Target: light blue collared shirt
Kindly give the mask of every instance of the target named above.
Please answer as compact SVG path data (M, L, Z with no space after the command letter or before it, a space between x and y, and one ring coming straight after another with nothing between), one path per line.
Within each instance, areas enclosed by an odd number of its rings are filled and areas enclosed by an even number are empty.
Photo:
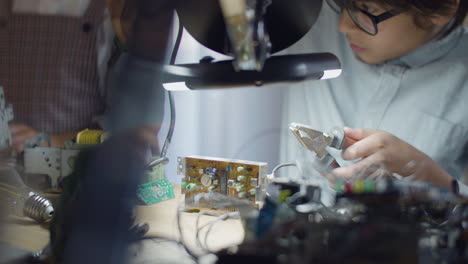
M343 72L341 76L335 79L324 81L311 81L292 85L285 91L283 103L283 128L287 128L290 122L302 123L323 131L328 131L335 126L346 126L356 128L378 129L386 131L409 143L435 160L455 178L461 179L468 160L468 31L460 27L443 39L434 40L399 58L380 65L369 65L358 60L350 48L343 34L337 32L339 16L325 5L316 24L304 38L289 49L287 53L331 52L338 56L342 64ZM285 129L282 134L280 158L282 162L294 161L300 157L304 151L290 132ZM337 157L342 165L346 165L337 152Z

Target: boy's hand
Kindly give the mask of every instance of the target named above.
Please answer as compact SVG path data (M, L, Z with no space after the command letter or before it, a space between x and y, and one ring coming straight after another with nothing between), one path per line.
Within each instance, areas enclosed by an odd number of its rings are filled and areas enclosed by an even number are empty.
M39 132L28 126L24 124L10 123L9 128L12 135L13 148L15 149L18 154L24 151L24 145L27 140L39 134ZM65 142L73 139L76 137L77 131L72 131L70 132L66 132L61 134L53 135L51 137L51 147L63 147ZM43 146L48 146L47 144Z
M402 176L409 176L416 173L424 164L429 158L423 153L404 141L387 132L379 130L369 130L345 128L345 140L344 145L345 149L342 153L342 157L346 160L353 160L362 159L351 166L338 168L332 171L334 176L348 178L373 168L385 169L387 173L396 173ZM369 173L373 173L371 170Z
M39 132L28 126L24 124L18 124L10 123L9 126L10 131L12 135L12 140L13 146L19 154L20 153L24 150L24 143L29 139L39 134Z

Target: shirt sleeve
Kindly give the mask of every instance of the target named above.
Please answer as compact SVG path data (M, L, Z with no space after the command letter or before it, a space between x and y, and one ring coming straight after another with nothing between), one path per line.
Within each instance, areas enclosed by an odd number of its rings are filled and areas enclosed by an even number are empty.
M112 49L113 45L113 40L115 36L112 26L109 11L106 9L101 25L100 24L98 28L99 32L97 36L96 44L97 48L97 62L98 68L99 82L100 94L105 97L107 94L107 81L108 63L111 56Z
M103 122L109 104L109 78L110 74L109 65L109 61L111 57L113 46L113 42L115 35L112 25L109 10L108 12L107 8L103 15L104 16L102 22L98 27L98 33L96 41L97 52L97 56L96 60L98 72L99 82L99 93L106 105L106 109L103 115L95 116L94 119L97 124L101 127L104 127Z

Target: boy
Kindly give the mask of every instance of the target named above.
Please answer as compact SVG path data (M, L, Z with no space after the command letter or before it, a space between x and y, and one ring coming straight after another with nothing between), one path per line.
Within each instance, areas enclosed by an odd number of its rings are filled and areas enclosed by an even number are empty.
M336 177L350 177L375 165L383 165L388 172L450 188L454 178L461 179L467 161L468 125L468 33L461 25L467 13L467 0L431 1L378 0L371 1L335 0L324 5L317 23L304 39L291 48L291 53L316 52L333 52L342 61L343 73L339 78L327 81L299 84L288 90L284 98L284 127L290 122L304 123L325 132L335 125L365 128L361 129L345 128L347 149L342 153L343 162L338 155L334 155L343 166L330 172ZM299 147L289 135L284 135L282 143L282 159L287 162L296 157ZM359 160L351 164L345 161Z

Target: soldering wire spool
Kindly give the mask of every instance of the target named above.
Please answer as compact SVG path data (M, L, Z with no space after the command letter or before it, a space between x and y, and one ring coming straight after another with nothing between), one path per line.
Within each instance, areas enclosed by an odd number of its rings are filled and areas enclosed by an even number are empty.
M53 215L54 211L51 202L47 199L33 192L29 192L29 197L25 200L23 208L23 215L29 217L39 222L45 222L51 219Z
M105 137L105 132L101 130L93 130L85 129L77 134L76 141L79 144L97 144L102 143L102 142Z

